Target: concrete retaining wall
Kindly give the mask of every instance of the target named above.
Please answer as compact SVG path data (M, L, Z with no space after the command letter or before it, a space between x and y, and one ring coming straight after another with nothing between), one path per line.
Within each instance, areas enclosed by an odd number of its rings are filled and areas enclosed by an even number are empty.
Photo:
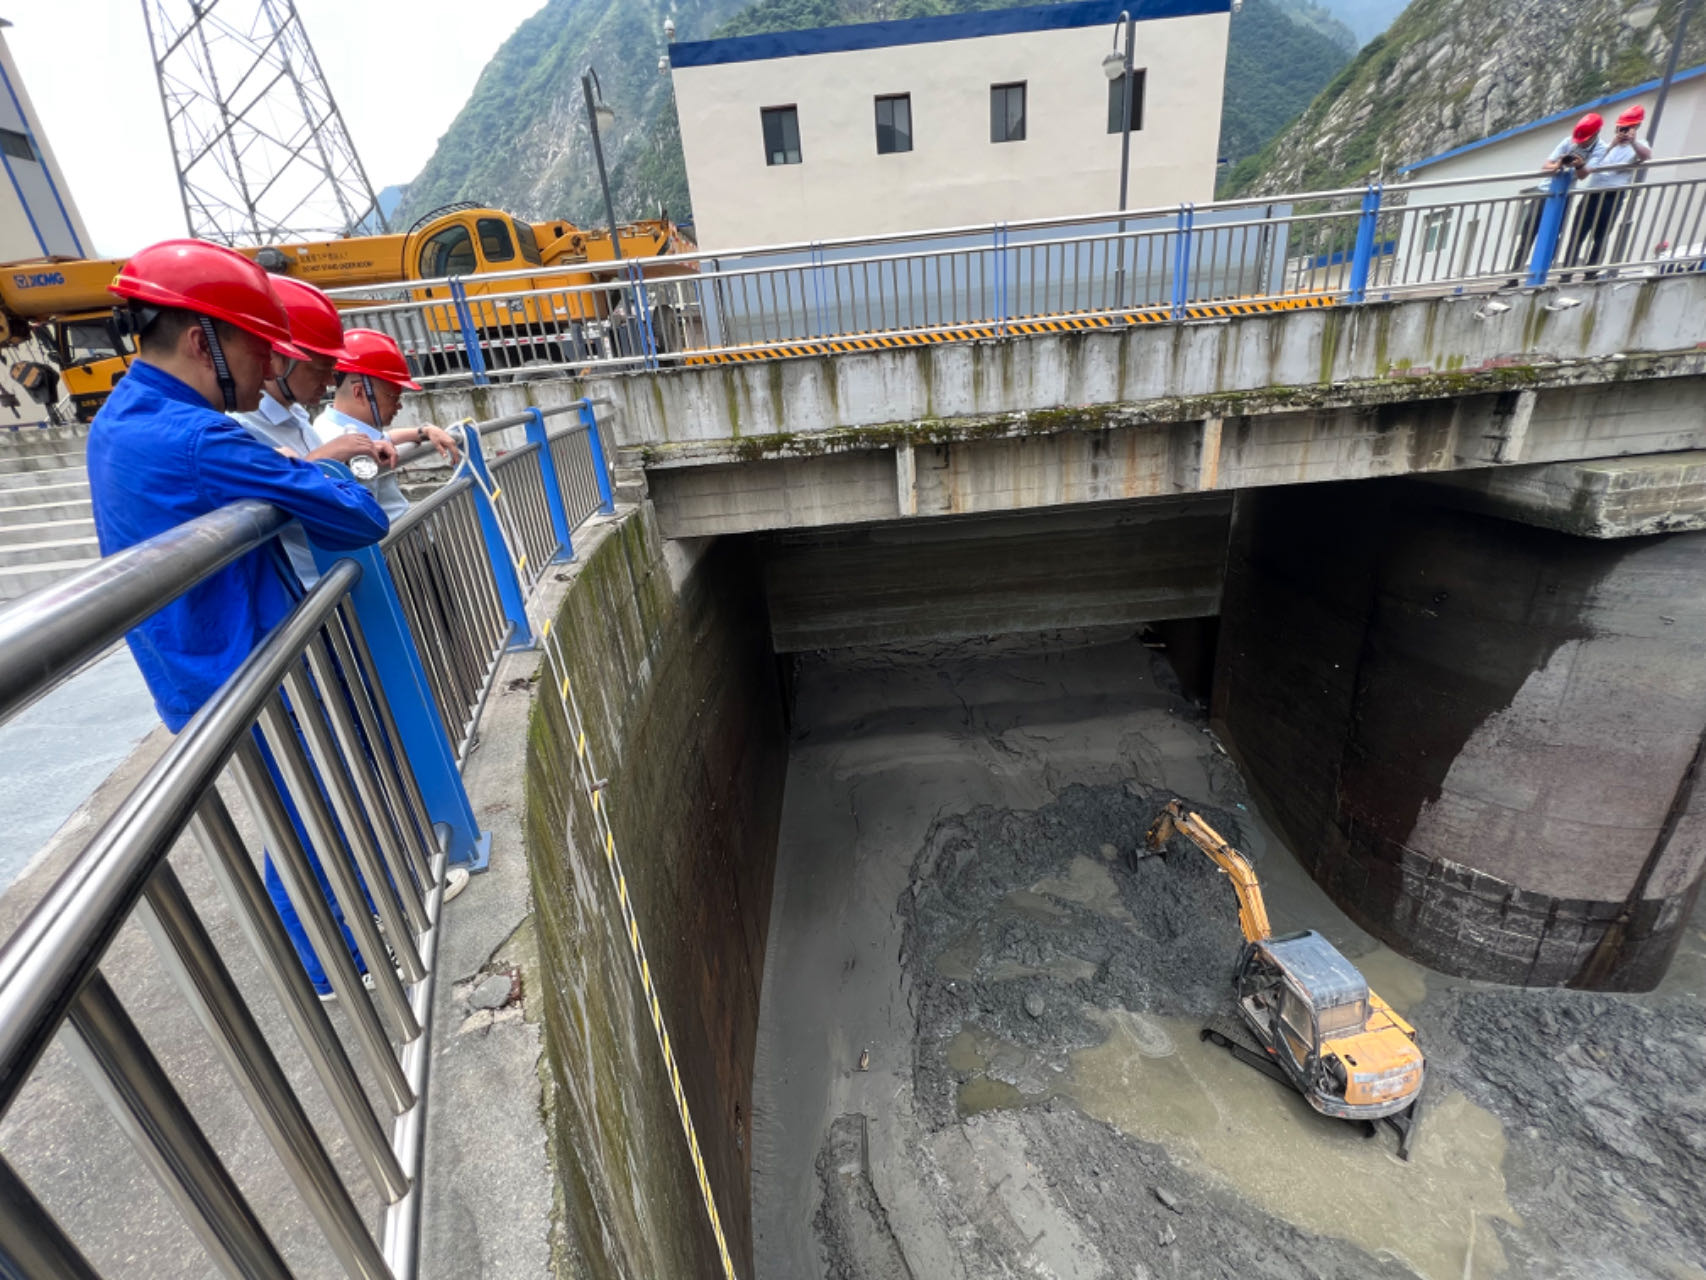
M1706 731L1706 535L1692 533L1601 542L1457 510L1429 485L1401 482L1256 491L1239 495L1227 571L1214 703L1230 744L1300 858L1346 910L1401 951L1446 972L1513 983L1649 988L1662 976L1699 885L1706 848L1706 795L1690 797L1686 773ZM1638 884L1621 940L1590 973L1590 957Z
M602 543L571 587L554 622L567 656L594 758L609 784L604 794L721 1220L738 1270L750 1275L750 1084L786 749L783 709L756 572L737 547L719 546L690 567L678 550L665 548L649 506L642 506ZM527 755L527 836L541 956L547 1052L552 1080L547 1121L559 1183L567 1256L556 1259L555 1273L579 1277L714 1276L722 1271L584 790L574 778L573 742L556 698L539 691Z

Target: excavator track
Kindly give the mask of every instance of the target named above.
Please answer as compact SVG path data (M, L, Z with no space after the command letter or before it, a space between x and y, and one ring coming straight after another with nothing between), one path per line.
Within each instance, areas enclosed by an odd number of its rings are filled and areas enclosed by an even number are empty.
M1224 1048L1240 1061L1288 1087L1295 1087L1284 1071L1252 1036L1241 1020L1235 1014L1224 1012L1213 1016L1201 1030L1199 1038Z

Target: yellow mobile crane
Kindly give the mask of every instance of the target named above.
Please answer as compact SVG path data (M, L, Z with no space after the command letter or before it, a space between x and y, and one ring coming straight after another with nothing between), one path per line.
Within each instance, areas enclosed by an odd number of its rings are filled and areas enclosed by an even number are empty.
M345 309L396 301L440 302L421 311L424 339L418 351L408 351L416 373L444 373L467 361L464 347L441 338L460 334L460 321L443 278L458 277L489 368L505 370L536 362L558 362L587 347L611 312L611 296L601 290L508 300L493 296L595 284L612 279L614 254L609 232L584 230L564 220L530 224L495 208L463 203L432 211L403 233L238 249L268 270L327 288L371 288L376 298L339 298ZM81 421L88 421L135 356L133 342L114 317L108 287L124 260L46 258L0 265L0 349L35 335L45 339ZM630 224L617 229L624 260L691 252L694 246L666 218Z
M1314 1109L1325 1115L1365 1122L1371 1135L1376 1121L1387 1121L1398 1133L1400 1156L1408 1160L1418 1118L1426 1065L1414 1028L1369 988L1361 972L1320 934L1312 930L1273 937L1259 883L1251 863L1200 816L1173 799L1156 818L1145 835L1148 849L1161 852L1174 834L1182 835L1210 858L1233 883L1244 941L1234 978L1237 1018L1220 1017L1203 1029L1201 1038L1229 1049L1238 1059L1299 1090Z

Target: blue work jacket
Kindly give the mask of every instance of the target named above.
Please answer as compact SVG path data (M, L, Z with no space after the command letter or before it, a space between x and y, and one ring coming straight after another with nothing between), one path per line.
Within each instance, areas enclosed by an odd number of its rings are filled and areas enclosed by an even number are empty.
M102 555L109 555L243 498L269 501L296 518L313 541L327 550L353 549L382 539L389 521L371 495L355 481L325 475L313 464L285 457L213 407L194 388L140 359L135 361L94 418L87 445L87 464L96 528ZM161 608L126 636L164 723L177 732L288 613L300 595L275 540L249 552Z

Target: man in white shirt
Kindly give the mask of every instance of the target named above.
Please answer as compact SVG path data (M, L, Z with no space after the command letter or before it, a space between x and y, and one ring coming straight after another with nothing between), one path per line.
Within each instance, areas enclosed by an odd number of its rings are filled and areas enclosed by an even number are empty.
M328 296L314 286L288 277L274 276L269 281L288 315L293 342L308 358L301 360L275 356L272 374L264 383L259 408L230 415L258 438L290 456L310 460L331 459L347 463L354 454L366 453L386 468L395 464L395 451L389 441L361 441L355 438L322 441L313 428L309 410L320 405L330 387L337 361L346 356L341 318ZM290 563L305 590L317 582L319 573L301 526L294 521L278 536Z
M453 437L435 425L389 429L400 407L403 391L421 389L410 377L407 363L395 341L381 332L365 329L350 329L343 334L345 354L335 365L336 380L333 402L314 420L313 428L321 444L352 434L394 446L429 442L452 464L460 454ZM394 453L392 463L366 484L394 524L410 506L396 478Z
M1634 177L1633 166L1651 159L1652 149L1637 136L1645 117L1645 108L1637 103L1617 118L1615 136L1610 145L1602 147L1598 158L1591 162L1591 171L1584 184L1588 193L1582 197L1581 209L1572 234L1568 264L1598 266L1609 247L1617 217ZM1583 278L1594 279L1599 272L1590 269ZM1591 248L1584 258L1579 251L1591 241Z
M1540 168L1548 176L1567 171L1576 183L1582 182L1606 150L1599 139L1604 120L1597 112L1589 112L1580 119L1570 134L1559 142ZM1527 270L1550 187L1550 182L1531 189L1535 198L1527 203L1512 269L1520 273ZM1506 282L1508 287L1516 287L1521 275ZM1563 254L1558 261L1567 261Z

